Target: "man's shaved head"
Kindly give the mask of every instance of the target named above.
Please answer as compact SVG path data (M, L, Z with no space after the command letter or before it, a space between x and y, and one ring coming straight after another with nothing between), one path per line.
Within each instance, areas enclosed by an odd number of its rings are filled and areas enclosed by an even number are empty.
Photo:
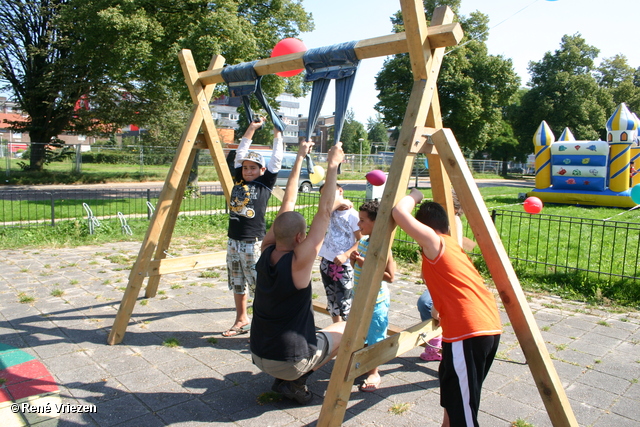
M276 242L288 245L293 242L297 234L306 232L306 222L304 218L299 212L289 211L281 214L276 218L273 224L273 230Z

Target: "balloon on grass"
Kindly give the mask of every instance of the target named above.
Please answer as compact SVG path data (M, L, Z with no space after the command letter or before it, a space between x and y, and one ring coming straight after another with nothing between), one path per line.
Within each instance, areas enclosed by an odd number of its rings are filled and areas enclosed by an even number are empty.
M306 51L307 49L303 42L295 38L285 38L276 44L273 49L271 54L271 58L279 56ZM303 69L296 70L292 70L280 72L276 72L275 74L281 77L291 77L296 75L303 71Z
M536 214L540 213L543 207L543 203L539 198L535 197L529 197L524 201L523 205L525 212L532 214Z

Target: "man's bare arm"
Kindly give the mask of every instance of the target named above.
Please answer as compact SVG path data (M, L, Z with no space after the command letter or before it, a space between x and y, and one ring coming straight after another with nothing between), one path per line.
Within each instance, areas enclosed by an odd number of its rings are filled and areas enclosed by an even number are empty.
M322 245L328 226L335 199L336 191L323 191L320 198L318 210L313 220L308 234L305 240L298 245L294 251L294 260L292 266L292 274L296 288L302 289L308 286L311 278L311 274L314 262ZM338 142L335 146L330 149L328 155L328 161L327 174L325 180L325 189L335 189L337 181L337 171L339 164L344 160L344 153L342 149L342 143Z

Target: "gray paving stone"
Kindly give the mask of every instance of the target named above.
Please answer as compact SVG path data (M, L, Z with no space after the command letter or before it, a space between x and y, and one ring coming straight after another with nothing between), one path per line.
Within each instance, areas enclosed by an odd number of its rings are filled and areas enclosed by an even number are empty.
M167 425L178 425L182 426L193 425L202 425L202 423L213 426L227 424L232 420L198 399L193 399L166 409L156 412L156 415L160 417Z
M61 397L69 402L97 405L98 417L83 415L61 419L59 425L186 426L212 425L283 426L315 425L334 365L332 361L310 378L309 385L315 399L306 407L286 399L260 406L256 397L269 390L273 378L259 371L252 363L248 349L248 335L227 339L218 335L233 322L232 297L226 286L226 271L221 268L219 278L203 278L196 272L164 276L159 287L165 294L146 300L141 293L122 344L110 346L105 343L121 300L128 278L129 268L106 259L112 255L124 255L133 260L139 250L139 242L69 249L0 251L0 336L0 343L17 346L43 362L60 384ZM640 421L640 355L640 316L637 312L617 313L560 298L532 295L530 306L549 351L556 360L552 363L566 391L579 425L637 425ZM379 392L362 393L353 385L344 426L378 425L439 426L443 412L439 405L438 362L422 362L418 357L423 349L417 348L381 366L383 383ZM504 329L498 355L484 385L479 417L481 425L506 426L520 418L540 427L551 425L508 316L501 312ZM391 286L392 295L391 322L406 327L418 322L416 303L421 286L413 278L399 274L399 280ZM37 297L34 304L19 304L17 295L20 291ZM401 402L409 405L404 415L393 415L388 408ZM323 289L315 273L314 289L320 301L326 301ZM163 347L162 342L172 336L180 341L179 348ZM317 326L327 326L331 320L318 314ZM65 290L62 297L50 296L53 288ZM218 342L206 341L213 336Z
M149 409L132 394L128 394L121 397L104 402L99 404L96 412L89 415L101 426L114 426L149 414Z

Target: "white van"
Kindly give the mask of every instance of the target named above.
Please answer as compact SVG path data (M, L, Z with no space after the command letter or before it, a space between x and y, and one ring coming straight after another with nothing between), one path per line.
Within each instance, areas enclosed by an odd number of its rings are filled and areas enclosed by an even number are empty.
M310 180L309 173L313 173L314 165L312 158L308 155L307 155L301 169L299 180L299 191L302 192L307 193L311 191L315 188L319 188L324 182L323 180L314 186ZM286 185L297 156L297 153L293 152L285 152L283 156L281 168L278 174L276 185L284 188ZM227 160L231 171L233 173L233 159L235 159L235 150L231 150L227 156ZM268 164L271 156L271 151L266 152L260 151L263 156L266 163Z

